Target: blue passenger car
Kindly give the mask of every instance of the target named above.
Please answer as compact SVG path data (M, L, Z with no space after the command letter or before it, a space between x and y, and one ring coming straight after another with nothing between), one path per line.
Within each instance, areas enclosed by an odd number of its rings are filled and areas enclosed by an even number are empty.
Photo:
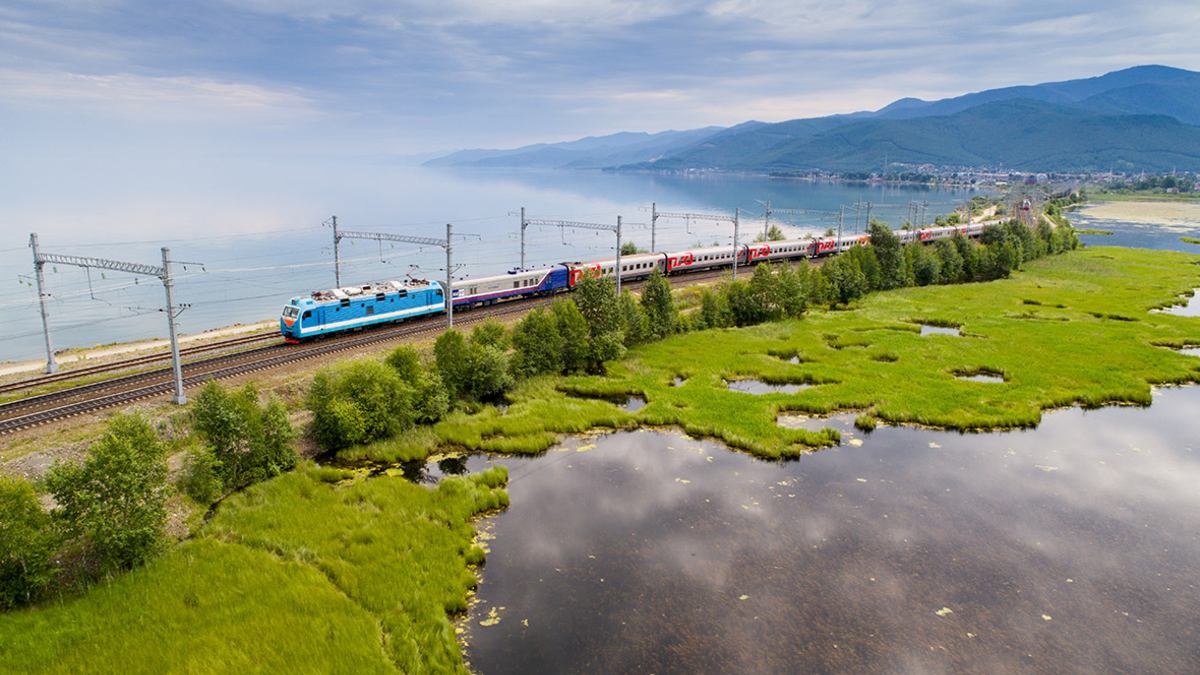
M453 303L456 308L489 305L508 299L548 295L569 289L568 270L563 264L548 267L529 269L514 269L504 274L484 277L465 277L454 281L452 293Z
M283 309L280 321L281 334L289 342L297 343L306 338L441 312L445 311L445 299L441 285L437 282L421 280L387 281L314 292L309 296L293 297Z

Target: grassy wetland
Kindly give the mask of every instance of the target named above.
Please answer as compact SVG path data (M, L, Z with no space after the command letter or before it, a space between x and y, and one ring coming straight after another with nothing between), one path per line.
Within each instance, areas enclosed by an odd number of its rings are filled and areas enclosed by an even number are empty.
M482 562L485 553L473 541L472 517L507 505L503 467L463 478L447 479L432 491L395 476L372 477L309 465L227 498L202 533L147 565L68 602L12 612L0 618L0 671L42 673L117 672L215 672L428 673L466 672L448 613L465 612L468 592L477 584L470 567Z
M395 437L341 451L343 459L420 460L447 449L506 454L539 454L557 443L562 433L667 425L766 458L792 457L840 442L839 431L781 427L777 420L791 411L814 415L852 410L860 430L883 425L923 425L964 430L1034 427L1046 410L1067 406L1150 405L1152 385L1200 382L1200 361L1177 350L1200 345L1200 321L1154 310L1186 302L1200 284L1200 256L1100 247L1030 262L1010 278L987 283L913 288L870 294L837 311L811 307L801 319L679 335L632 349L601 376L540 376L525 380L505 395L505 405L463 404L432 425L417 426ZM485 551L475 542L471 518L508 505L503 468L444 480L435 488L412 485L394 472L376 475L304 464L290 472L227 497L193 537L152 562L78 597L0 615L0 671L50 672L131 671L464 672L462 654L449 617L465 611ZM751 394L729 388L742 380L796 386L795 391ZM959 334L922 334L922 326L955 328ZM646 404L631 412L618 404L633 396Z
M678 426L691 435L714 438L762 457L787 457L839 442L838 432L780 428L777 416L794 411L820 415L838 411L857 411L862 426L916 424L963 430L1033 427L1044 411L1071 405L1150 404L1152 385L1200 382L1200 362L1171 348L1200 345L1200 326L1193 320L1150 311L1186 302L1200 282L1196 256L1130 249L1098 248L1032 262L1011 278L988 283L912 288L868 295L846 310L811 309L799 320L686 334L635 349L619 362L609 364L605 377L544 377L528 381L509 394L506 411L491 406L451 414L430 432L348 451L350 455L390 460L416 458L446 443L468 450L504 453L537 453L555 444L557 434L581 432L594 427ZM741 380L812 385L792 393L748 394L728 389L727 383ZM612 402L632 395L648 402L636 412L626 412ZM921 325L959 328L959 335L921 334ZM1003 382L962 379L987 374Z

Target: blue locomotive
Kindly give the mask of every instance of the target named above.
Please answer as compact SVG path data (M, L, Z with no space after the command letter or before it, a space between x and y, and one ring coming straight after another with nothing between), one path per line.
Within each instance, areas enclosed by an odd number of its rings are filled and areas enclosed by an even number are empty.
M284 308L280 320L281 333L288 342L297 343L306 338L445 311L445 298L442 286L438 282L421 280L387 281L314 292L309 296L293 297Z

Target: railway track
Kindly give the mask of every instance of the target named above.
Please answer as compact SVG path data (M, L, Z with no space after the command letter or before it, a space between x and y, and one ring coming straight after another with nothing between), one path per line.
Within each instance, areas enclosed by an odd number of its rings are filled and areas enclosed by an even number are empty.
M161 353L139 356L103 364L98 364L72 369L7 383L0 384L0 395L24 390L33 389L48 385L82 379L92 376L129 370L171 360L170 351ZM281 337L273 332L237 337L204 344L180 348L180 358L186 358L209 352L233 349L265 342L282 342Z
M0 435L39 426L81 414L90 413L170 393L175 389L171 367L152 370L11 401L0 405ZM190 362L183 365L183 384L185 389L195 387L211 379L225 379L387 342L442 330L445 318L428 319L299 347L278 340L275 344ZM470 324L527 311L546 300L539 299L504 304L484 311L478 310L455 314L456 324Z
M247 336L181 349L181 356L193 356L207 352L248 347L239 351L188 361L182 365L184 389L193 388L211 379L225 379L387 342L443 330L444 315L402 324L387 326L361 333L333 338L306 346L289 345L273 333ZM174 390L172 369L168 366L120 376L14 400L0 405L0 436L73 417L168 394ZM35 378L0 386L0 394L93 376L130 370L171 359L168 353L143 356ZM507 302L496 306L455 311L456 325L469 324L526 312L534 307L548 305L555 298L534 298ZM679 277L677 287L719 279L725 271L704 271ZM631 289L639 289L643 282L637 281L623 285Z

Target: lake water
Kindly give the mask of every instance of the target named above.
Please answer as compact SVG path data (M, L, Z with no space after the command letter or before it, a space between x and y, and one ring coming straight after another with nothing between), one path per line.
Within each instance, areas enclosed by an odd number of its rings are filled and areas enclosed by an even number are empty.
M39 178L34 167L25 184L6 193L7 222L20 224L0 251L0 263L11 292L0 301L5 320L0 328L0 361L45 358L28 234L38 232L42 252L161 265L161 246L170 246L173 260L197 263L176 267L176 302L190 305L178 319L181 333L275 318L287 298L334 285L331 215L339 215L339 229L445 238L445 223L454 223L456 276L498 273L519 264L519 210L525 206L529 218L615 225L618 215L624 219L624 239L648 248L651 203L667 213L730 213L742 208L741 237L748 241L763 230L763 201L775 208L836 212L847 206L844 229L855 230L855 202L873 202L872 214L898 226L907 215L909 202L928 203L928 219L952 210L978 192L902 186L823 184L759 177L672 176L562 171L449 171L400 166L373 158L315 162L272 162L201 167L123 166L117 157ZM167 336L163 286L156 278L76 268L48 265L46 273L53 342L56 349ZM342 240L342 283L414 276L444 280L445 256L441 248ZM606 232L531 227L526 231L529 266L612 255L615 237ZM658 248L732 242L732 225L675 218L658 219ZM793 235L837 227L837 217L825 214L777 214L771 219ZM866 227L865 210L856 227Z
M1007 673L1200 673L1200 417L1200 387L1157 390L1151 408L1070 409L1048 413L1036 431L967 435L912 428L883 428L863 437L841 416L827 420L843 431L843 445L785 463L763 461L675 432L641 430L573 441L536 459L497 458L510 467L510 508L478 523L491 547L474 605L461 626L471 669L483 675L554 673ZM440 468L452 472L481 470L490 460L476 456Z
M1200 205L1184 202L1153 202L1149 203L1129 202L1099 202L1088 204L1065 213L1075 228L1100 230L1112 233L1107 235L1083 234L1079 235L1082 242L1092 246L1117 246L1176 251L1188 253L1200 253L1200 246L1181 242L1181 236L1200 237Z

